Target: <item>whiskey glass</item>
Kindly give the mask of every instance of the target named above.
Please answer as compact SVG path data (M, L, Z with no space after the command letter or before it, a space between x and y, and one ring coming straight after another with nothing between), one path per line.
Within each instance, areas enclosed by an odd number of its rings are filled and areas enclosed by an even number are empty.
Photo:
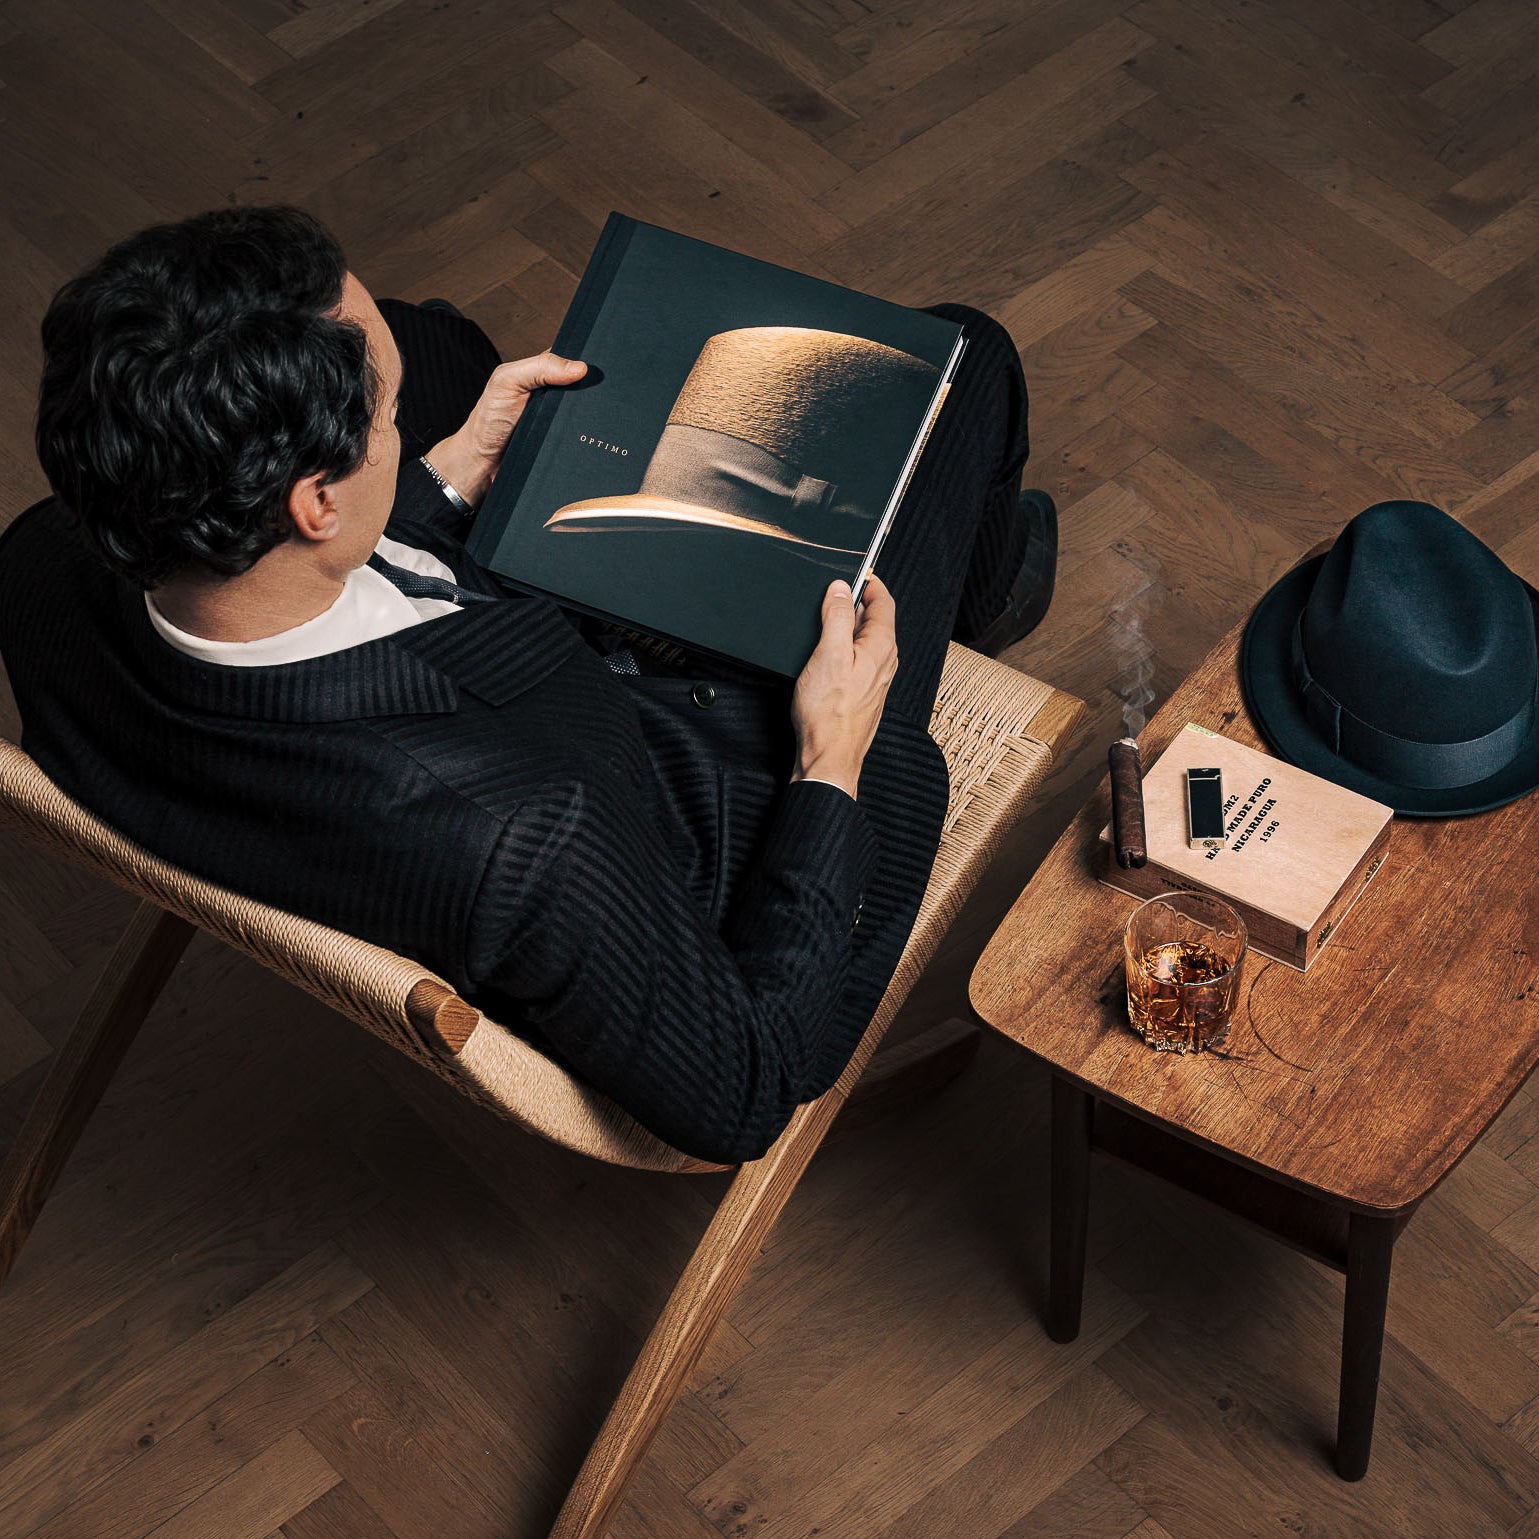
M1129 916L1124 937L1129 1020L1134 1030L1154 1049L1187 1054L1223 1044L1231 1025L1247 944L1245 923L1230 905L1201 893L1175 892L1148 899Z

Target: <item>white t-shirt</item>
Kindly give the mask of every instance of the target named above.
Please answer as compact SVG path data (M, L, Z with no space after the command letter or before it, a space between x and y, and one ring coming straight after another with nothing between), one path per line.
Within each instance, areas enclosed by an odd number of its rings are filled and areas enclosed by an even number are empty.
M291 663L325 655L393 634L418 623L460 612L460 606L449 600L406 596L379 572L362 565L349 573L341 593L328 610L297 626L271 636L240 642L208 640L179 629L162 615L149 592L144 598L151 623L164 640L184 653L209 662L229 666L265 666ZM455 581L454 571L432 554L382 536L374 550L390 564L424 575Z

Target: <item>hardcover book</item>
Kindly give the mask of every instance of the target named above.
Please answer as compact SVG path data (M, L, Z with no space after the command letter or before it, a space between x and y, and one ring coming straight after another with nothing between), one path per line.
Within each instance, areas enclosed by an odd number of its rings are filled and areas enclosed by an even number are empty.
M559 355L585 360L589 375L576 386L541 390L526 407L474 529L470 554L518 586L628 628L785 675L797 675L819 639L821 599L830 581L844 577L857 593L873 566L965 345L957 324L611 213L553 345Z
M1391 829L1393 809L1190 722L1150 769L1143 779L1147 864L1138 870L1117 867L1108 828L1100 835L1107 851L1103 882L1136 897L1147 898L1178 889L1207 892L1228 901L1245 920L1252 949L1306 971L1381 866ZM1191 849L1187 845L1185 779L1187 769L1213 767L1222 770L1226 842L1218 849Z

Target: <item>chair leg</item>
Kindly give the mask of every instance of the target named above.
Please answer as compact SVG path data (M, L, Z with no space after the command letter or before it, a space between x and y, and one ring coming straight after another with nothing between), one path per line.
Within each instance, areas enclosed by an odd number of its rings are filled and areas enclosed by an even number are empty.
M135 912L61 1050L0 1169L0 1285L5 1280L48 1195L94 1109L196 927L146 901Z
M765 1157L740 1168L654 1326L588 1454L551 1531L550 1539L598 1539L605 1533L629 1481L641 1463L778 1216L846 1097L846 1082L799 1109Z

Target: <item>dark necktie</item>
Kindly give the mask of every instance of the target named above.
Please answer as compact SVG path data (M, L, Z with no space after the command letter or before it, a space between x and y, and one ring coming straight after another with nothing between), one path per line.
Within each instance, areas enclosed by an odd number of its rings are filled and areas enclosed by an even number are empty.
M446 600L461 605L473 602L493 601L495 596L466 588L454 582L422 574L390 563L376 551L369 557L367 565L383 576L407 597Z

